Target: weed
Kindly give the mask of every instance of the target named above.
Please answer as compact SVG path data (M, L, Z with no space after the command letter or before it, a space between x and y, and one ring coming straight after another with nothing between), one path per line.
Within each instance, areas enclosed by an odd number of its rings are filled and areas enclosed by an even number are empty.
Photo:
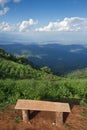
M83 100L80 101L80 106L82 106L87 107L87 101L83 99Z
M17 117L16 119L15 117L15 122L18 123L19 123L23 120L22 119L21 117Z
M80 115L85 116L87 116L87 111L80 111Z
M66 129L69 130L76 130L74 129L70 126L70 125L66 124Z

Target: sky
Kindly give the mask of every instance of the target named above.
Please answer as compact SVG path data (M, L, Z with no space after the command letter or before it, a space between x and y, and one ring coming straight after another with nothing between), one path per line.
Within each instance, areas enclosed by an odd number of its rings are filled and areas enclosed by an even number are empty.
M83 44L87 44L87 0L0 0L0 44L18 42L23 43L27 43L36 42L41 44L42 43L54 43L54 42L62 44L79 44L79 43Z

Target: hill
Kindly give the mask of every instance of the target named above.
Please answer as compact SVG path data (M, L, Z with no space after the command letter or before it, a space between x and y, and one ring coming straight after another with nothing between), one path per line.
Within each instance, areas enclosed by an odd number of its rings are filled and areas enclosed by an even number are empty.
M79 79L83 78L87 78L87 68L82 68L84 69L80 69L70 72L72 73L69 73L65 76L68 78L76 79L81 78Z
M34 68L33 67L32 63L30 62L32 61L30 61L24 57L16 57L6 52L2 49L0 49L0 77L3 78L8 78L23 79L32 79L32 78L36 79L40 79L41 77L45 77L49 74L45 72L43 67L41 70L37 70ZM44 67L48 69L50 68Z
M87 100L87 79L84 78L80 79L73 79L62 77L56 76L51 73L49 68L46 66L42 68L39 70L34 68L30 65L25 62L21 61L12 55L9 55L11 54L5 52L4 50L0 49L0 106L2 106L5 104L12 104L16 103L17 99L22 99L20 98L27 99L45 100L54 101L58 101L62 98L66 99L67 98L73 99L72 98L81 100L81 104L82 103L86 104Z
M51 44L44 44L46 45L34 44L32 43L28 45L21 44L15 43L16 44L0 45L0 47L4 49L8 52L12 54L17 56L21 56L22 55L27 56L28 59L34 63L32 64L34 64L40 67L47 66L50 68L51 68L52 72L58 75L63 75L68 73L74 70L81 69L87 67L87 59L86 61L87 55L87 49L86 45L81 45L77 44L73 45L69 45L53 44L55 43Z
M46 66L38 70L38 69L33 68L30 61L29 61L24 57L16 57L5 52L4 50L0 49L0 130L14 130L12 129L19 130L35 130L58 130L56 129L62 130L75 129L77 130L81 128L82 129L86 130L87 124L87 110L85 106L87 106L87 79L85 78L68 78L56 76L51 73L49 68ZM65 121L67 115L64 116L64 125L60 127L56 127L55 122L55 113L51 112L39 112L35 115L31 113L33 118L31 118L30 123L23 123L22 120L21 112L17 110L14 110L14 106L10 104L16 104L16 103L18 99L27 99L44 100L64 102L68 102L69 103L71 107L71 111L72 111L68 117ZM79 105L84 105L84 108ZM74 106L75 104L79 106Z

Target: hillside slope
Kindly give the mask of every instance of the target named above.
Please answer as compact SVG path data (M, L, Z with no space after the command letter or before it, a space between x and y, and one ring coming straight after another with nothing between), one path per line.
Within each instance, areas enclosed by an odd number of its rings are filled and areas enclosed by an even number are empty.
M32 43L27 45L15 43L15 44L0 45L0 47L4 49L8 52L14 55L23 55L27 56L29 60L30 60L36 65L40 67L45 66L47 66L51 68L52 72L53 72L58 75L60 74L63 75L77 69L79 69L87 67L87 46L83 44L83 45L76 44L71 45L55 44L55 43L42 45L41 43L41 45L37 43L35 44Z
M71 98L78 99L82 101L82 103L87 103L87 79L72 79L63 77L59 77L54 75L51 73L50 74L50 70L48 67L44 67L40 69L42 70L38 70L34 68L30 65L29 64L25 64L25 62L21 62L21 61L16 59L16 57L10 55L2 50L1 49L0 62L0 104L9 103L13 104L19 99L23 98L23 99L48 100L53 101L60 100L60 98ZM12 59L10 58L11 56L12 58ZM3 52L4 54L1 53ZM15 61L16 60L18 61Z
M85 69L80 69L73 71L72 72L67 74L66 77L69 78L75 79L82 78L87 78L87 68L83 68Z
M45 72L44 71L38 70L32 67L32 63L30 61L23 57L19 57L17 58L14 56L8 53L7 53L2 49L0 49L0 77L3 78L8 78L23 79L30 79L34 78L35 79L39 79L47 76L49 74Z

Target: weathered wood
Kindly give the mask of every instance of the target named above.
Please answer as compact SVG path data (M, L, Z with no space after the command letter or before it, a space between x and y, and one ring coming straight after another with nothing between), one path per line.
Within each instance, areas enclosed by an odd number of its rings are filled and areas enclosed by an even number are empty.
M32 100L20 100L20 98L17 102L16 107L15 105L15 109L18 109L22 110L20 109L25 110L35 110L39 111L39 110L43 111L47 111L60 112L70 112L70 108L68 103L53 102L44 101Z
M60 126L63 125L63 113L61 112L56 112L56 126Z
M22 110L22 114L23 120L24 122L28 122L29 120L29 115L28 110Z

